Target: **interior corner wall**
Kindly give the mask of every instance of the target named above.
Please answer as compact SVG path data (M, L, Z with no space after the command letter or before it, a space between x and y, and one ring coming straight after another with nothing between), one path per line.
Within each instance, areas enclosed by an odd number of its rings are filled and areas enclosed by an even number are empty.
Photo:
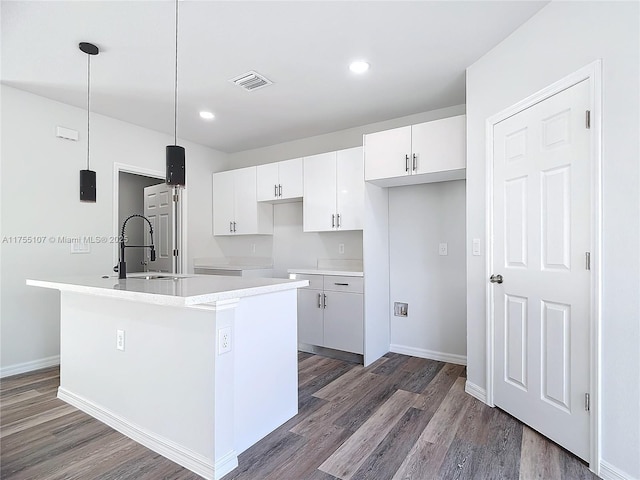
M638 380L640 365L640 275L640 234L639 157L640 53L640 4L636 2L551 2L510 36L467 69L467 244L468 380L481 388L486 386L485 311L486 261L484 245L482 256L471 256L472 238L485 239L485 120L493 115L598 59L602 59L603 76L602 147L603 211L602 294L601 377L601 460L623 478L640 478L640 387Z
M115 248L113 243L92 243L87 254L70 254L70 245L62 239L68 237L117 237L117 232L111 232L114 219L118 214L113 207L114 162L164 172L165 146L173 142L173 136L140 127L97 114L92 114L91 167L97 174L97 203L79 202L79 170L86 168L86 110L54 101L3 85L1 89L1 219L0 236L3 241L1 252L1 308L0 315L1 341L0 374L17 373L23 368L35 367L59 355L59 296L58 292L26 286L25 279L72 275L94 275L113 274ZM214 255L219 251L212 236L211 173L226 163L226 154L189 142L181 141L187 152L188 239L187 254L191 266L193 257ZM56 125L78 130L80 138L77 142L55 138ZM41 242L26 243L29 237L45 239Z

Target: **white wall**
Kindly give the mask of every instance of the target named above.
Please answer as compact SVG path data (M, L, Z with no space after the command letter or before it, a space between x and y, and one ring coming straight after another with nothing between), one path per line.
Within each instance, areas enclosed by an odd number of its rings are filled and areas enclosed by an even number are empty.
M150 177L122 172L119 175L118 226L121 227L126 218L133 214L144 214L144 188L148 186L156 185L160 183L164 183L164 180L155 179ZM127 273L143 272L144 270L142 263L148 256L148 250L140 248L133 248L126 251L127 269ZM132 245L145 245L145 234L148 230L148 227L144 221L132 221L127 224L127 242Z
M485 256L471 257L471 238L485 238L485 119L597 59L603 60L603 233L602 362L602 460L629 478L640 478L640 347L640 281L639 232L640 228L639 193L639 133L640 75L639 3L633 2L552 2L505 40L467 70L467 247L468 381L485 388Z
M97 172L97 203L83 203L79 202L79 170L86 167L86 111L2 85L1 203L2 214L1 237L26 236L45 236L44 244L2 244L1 298L2 374L7 373L25 363L58 356L59 352L59 302L57 293L25 286L25 278L75 274L100 275L112 272L116 251L113 244L92 244L90 253L70 255L70 245L56 242L58 236L116 236L118 232L112 232L113 219L119 214L113 211L113 162L128 164L164 172L165 147L174 137L92 113L91 132L91 168ZM220 254L211 235L211 173L225 163L226 155L209 148L182 141L187 152L188 236L188 258ZM80 131L80 140L76 142L55 138L55 128L59 125Z
M465 180L389 188L390 297L391 309L394 301L407 302L409 306L407 317L396 317L391 312L390 321L392 351L460 362L464 362L466 355L466 272L465 239ZM448 243L448 256L440 256L438 249L440 243Z

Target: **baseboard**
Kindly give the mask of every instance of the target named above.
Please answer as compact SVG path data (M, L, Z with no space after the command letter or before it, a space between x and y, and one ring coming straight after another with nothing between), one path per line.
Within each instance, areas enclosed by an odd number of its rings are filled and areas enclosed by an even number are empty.
M219 480L233 470L238 466L238 457L236 451L230 451L215 462L215 480Z
M59 386L58 393L58 398L75 407L111 427L126 436L159 454L173 461L208 480L216 480L222 477L215 474L219 463L221 468L228 468L233 462L233 456L237 466L237 457L231 452L216 462L215 468L210 460L165 438L161 437L138 426L130 423L125 419L94 403Z
M390 350L391 352L429 359L466 366L468 357L461 355L439 352L396 344L390 344Z
M0 378L16 375L50 367L60 365L60 356L57 355L32 361L11 365L0 368Z
M600 471L599 475L601 479L606 480L638 480L627 473L622 471L616 467L601 459L600 464Z
M486 404L487 402L487 397L486 390L473 383L472 383L467 380L465 384L465 392L477 399Z

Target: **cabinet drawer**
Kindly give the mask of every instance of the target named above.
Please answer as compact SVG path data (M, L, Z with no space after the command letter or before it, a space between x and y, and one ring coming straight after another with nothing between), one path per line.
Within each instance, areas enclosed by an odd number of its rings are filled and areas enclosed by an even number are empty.
M293 273L289 274L289 279L304 280L309 280L309 286L304 288L320 290L324 289L323 288L323 275L304 274Z
M324 291L334 291L354 293L363 293L363 277L341 276L326 275L324 278Z

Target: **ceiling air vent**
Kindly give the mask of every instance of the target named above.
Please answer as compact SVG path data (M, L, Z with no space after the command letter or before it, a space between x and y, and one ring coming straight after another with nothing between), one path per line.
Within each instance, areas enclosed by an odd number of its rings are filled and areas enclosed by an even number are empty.
M253 91L258 89L272 84L273 82L269 80L262 75L254 71L249 71L230 80L234 84L248 91Z

